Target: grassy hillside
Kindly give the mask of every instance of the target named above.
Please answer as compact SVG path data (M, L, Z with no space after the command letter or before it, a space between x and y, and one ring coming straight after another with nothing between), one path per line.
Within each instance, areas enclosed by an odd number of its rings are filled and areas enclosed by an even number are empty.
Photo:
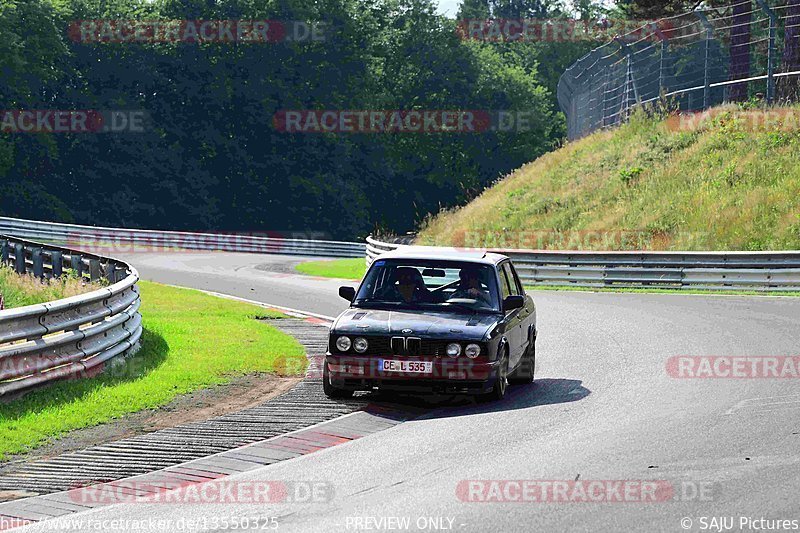
M424 225L418 240L419 244L555 249L750 250L800 249L800 107L768 111L745 111L729 105L698 119L672 117L664 122L639 114L619 129L597 133L540 158L508 176L465 207L439 214Z

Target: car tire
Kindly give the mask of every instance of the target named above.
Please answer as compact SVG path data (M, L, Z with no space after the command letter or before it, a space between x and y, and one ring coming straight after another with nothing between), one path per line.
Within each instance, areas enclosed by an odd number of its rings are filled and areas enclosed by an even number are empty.
M502 400L505 396L508 385L508 371L509 359L508 352L507 349L498 368L498 375L495 383L491 391L487 394L483 395L481 399L486 402L497 401Z
M509 377L509 382L514 385L519 385L532 384L535 379L535 366L536 350L535 345L536 341L536 337L534 337L526 350L518 367Z
M354 391L338 388L333 386L330 381L330 377L327 363L323 363L323 391L326 397L330 399L343 399L352 398L354 394Z

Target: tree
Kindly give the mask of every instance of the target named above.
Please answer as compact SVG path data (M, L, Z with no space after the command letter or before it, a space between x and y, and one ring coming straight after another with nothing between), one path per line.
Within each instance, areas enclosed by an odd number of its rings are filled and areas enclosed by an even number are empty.
M697 0L622 0L618 2L618 6L625 14L634 19L643 19L650 20L668 17L691 11L701 3Z
M564 9L564 5L559 0L489 0L490 8L493 17L510 19L519 18L546 18L563 13Z
M146 132L134 134L77 134L0 136L0 213L103 225L195 230L298 231L344 239L358 239L377 226L403 233L430 213L468 201L496 179L547 151L563 134L552 91L557 73L538 68L541 60L558 70L569 55L543 55L538 42L515 48L507 44L463 42L458 36L454 21L437 15L433 0L268 0L263 2L188 0L131 1L127 0L0 0L0 109L144 109L151 118ZM72 19L219 19L323 21L328 28L324 42L295 40L278 43L123 43L95 44L64 41L64 30ZM291 109L338 110L504 110L531 113L530 131L426 134L288 134L274 129L272 119L278 111ZM554 12L556 2L469 2L476 14L486 7L521 16Z
M490 3L489 0L463 0L459 7L457 18L459 20L478 20L489 19L491 15Z

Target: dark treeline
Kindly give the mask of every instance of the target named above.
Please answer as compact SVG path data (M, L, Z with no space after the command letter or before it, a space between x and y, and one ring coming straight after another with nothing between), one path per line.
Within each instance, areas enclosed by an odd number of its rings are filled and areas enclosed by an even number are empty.
M436 14L432 0L203 1L165 0L138 3L127 0L0 0L0 110L81 109L144 110L149 118L144 133L90 134L0 134L0 215L116 226L197 230L288 231L324 232L334 238L355 239L377 229L399 232L410 230L429 213L470 200L496 179L551 149L565 134L553 93L561 70L597 43L482 43L461 40L454 21ZM275 112L288 109L517 110L533 112L530 131L421 134L280 133L272 124ZM68 36L70 22L85 19L296 20L324 24L324 39L301 42L183 44L79 43ZM515 1L504 7L502 2L474 3L480 15L527 16L560 16L566 12L560 3ZM593 3L580 1L587 17Z

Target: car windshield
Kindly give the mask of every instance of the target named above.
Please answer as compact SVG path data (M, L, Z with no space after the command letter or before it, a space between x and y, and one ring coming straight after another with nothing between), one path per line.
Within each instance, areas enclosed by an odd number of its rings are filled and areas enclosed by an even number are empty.
M427 260L376 260L366 275L353 303L360 305L372 305L409 308L430 309L459 312L497 312L500 308L495 272L493 266L457 261Z

